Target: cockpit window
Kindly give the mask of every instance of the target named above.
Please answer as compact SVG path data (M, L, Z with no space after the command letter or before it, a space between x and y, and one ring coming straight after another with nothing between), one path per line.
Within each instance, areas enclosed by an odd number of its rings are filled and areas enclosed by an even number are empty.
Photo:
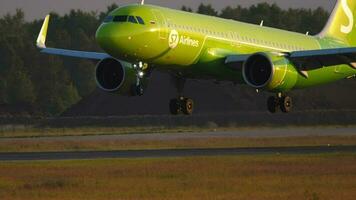
M114 22L126 22L128 17L129 16L115 16L113 19Z
M141 17L137 16L136 17L134 16L121 15L117 16L108 16L104 19L104 23L115 22L129 22L131 23L145 25L145 23L143 19Z
M114 16L108 16L104 19L104 23L108 23L113 21Z
M129 16L128 21L132 23L136 23L137 24L138 23L134 16Z
M144 25L145 24L143 19L141 17L137 16L136 16L138 23Z

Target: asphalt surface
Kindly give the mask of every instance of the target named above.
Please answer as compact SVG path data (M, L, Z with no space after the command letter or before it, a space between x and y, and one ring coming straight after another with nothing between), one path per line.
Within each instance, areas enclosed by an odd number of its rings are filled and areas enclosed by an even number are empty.
M257 155L280 154L310 154L333 153L343 152L344 153L356 153L356 146L319 146L315 147L275 147L253 148L228 148L206 149L172 149L150 150L133 150L111 151L99 151L77 152L49 152L27 153L0 153L0 161L25 161L48 160L71 160L94 159L124 158L154 158L177 157L206 156L242 155Z
M342 152L351 153L356 153L356 146L318 146L314 147L279 147L249 148L224 148L202 149L170 149L148 150L131 150L109 151L65 152L45 152L23 153L0 153L0 161L52 160L92 159L123 158L153 158L176 157L201 156L247 155L276 154L309 154L332 153ZM262 137L289 137L312 136L349 136L356 135L356 126L351 127L295 127L273 128L256 128L242 129L230 131L218 131L194 133L169 133L147 134L131 134L80 136L39 137L29 138L0 138L0 146L2 142L25 141L39 143L46 141L50 141L55 142L59 141L63 142L76 141L113 141L117 140L124 141L153 140L164 142L171 140L197 139L216 138Z

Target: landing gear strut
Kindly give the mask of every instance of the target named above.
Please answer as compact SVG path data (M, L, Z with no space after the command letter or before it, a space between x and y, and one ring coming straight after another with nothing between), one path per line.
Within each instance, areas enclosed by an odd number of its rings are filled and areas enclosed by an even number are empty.
M283 96L280 92L278 95L269 97L268 102L267 100L267 105L269 112L274 113L275 113L280 109L283 113L287 113L291 112L293 106L293 102L291 97L284 95Z
M177 78L176 77L175 83L178 93L178 98L172 99L171 99L169 104L170 112L173 115L185 114L186 115L192 115L194 110L194 102L192 99L188 98L187 98L182 95L185 83L185 79Z
M137 63L139 64L134 64L133 67L136 71L136 84L132 85L131 90L132 97L133 96L143 96L145 91L144 83L147 78L150 74L148 70L147 71L148 65L141 62Z
M143 96L144 94L144 90L145 90L143 85L139 83L134 85L133 85L131 89L131 92L132 96Z

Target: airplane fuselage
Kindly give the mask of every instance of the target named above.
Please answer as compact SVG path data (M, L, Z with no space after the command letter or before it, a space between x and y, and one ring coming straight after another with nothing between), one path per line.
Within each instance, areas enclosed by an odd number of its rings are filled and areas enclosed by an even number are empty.
M241 84L245 84L241 71L228 67L225 63L226 56L233 54L252 54L258 52L272 52L276 53L309 50L344 47L348 45L333 38L323 38L261 26L192 13L185 12L151 5L130 5L114 10L109 16L108 20L99 27L96 36L98 42L105 52L116 58L132 62L142 61L152 64L159 70L170 70L190 78L209 79L215 79L221 81L230 81ZM316 69L308 72L308 79L300 73L294 88L302 88L334 81L354 75L356 71L345 64L332 67ZM141 25L136 19L136 23L129 17L140 17L145 22ZM126 21L121 19L113 20L116 16L126 17Z

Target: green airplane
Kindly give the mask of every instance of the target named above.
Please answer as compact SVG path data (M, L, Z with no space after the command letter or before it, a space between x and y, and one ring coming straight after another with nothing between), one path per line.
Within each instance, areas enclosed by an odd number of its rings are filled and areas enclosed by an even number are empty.
M46 17L37 40L37 45L43 53L88 59L97 60L96 79L98 87L107 92L121 95L134 96L143 96L150 75L153 70L158 70L171 74L176 86L178 97L171 100L169 104L171 113L175 115L180 114L189 115L193 113L194 103L192 99L184 97L183 92L184 84L187 79L199 79L231 82L235 84L244 84L258 91L263 90L276 94L267 99L268 110L273 114L279 110L286 113L292 110L292 98L286 95L290 90L312 87L356 76L356 30L354 30L356 5L356 0L338 0L334 10L326 26L320 34L313 36L281 30L263 26L263 21L258 25L250 24L150 5L144 3L125 6L112 11L105 19L96 32L96 40L105 53L76 51L63 49L49 48L45 45L50 15Z

